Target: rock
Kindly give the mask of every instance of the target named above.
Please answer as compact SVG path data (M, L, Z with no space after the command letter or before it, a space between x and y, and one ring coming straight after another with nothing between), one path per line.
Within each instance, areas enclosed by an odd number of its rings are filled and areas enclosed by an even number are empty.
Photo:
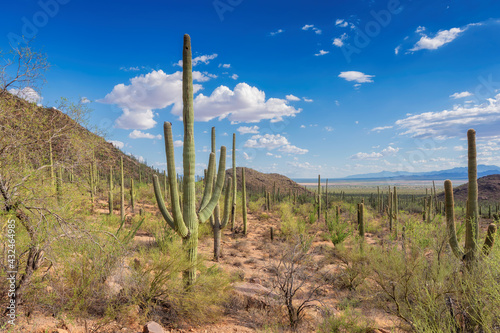
M143 332L144 333L164 333L164 331L162 327L157 323L153 321L150 321L144 325Z
M239 282L234 285L234 293L240 304L239 305L247 309L252 308L266 308L270 306L279 296L271 290L257 283Z

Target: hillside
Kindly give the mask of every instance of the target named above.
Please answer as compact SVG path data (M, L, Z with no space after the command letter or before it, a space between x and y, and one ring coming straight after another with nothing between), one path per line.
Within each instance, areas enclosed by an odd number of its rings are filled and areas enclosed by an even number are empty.
M0 125L3 135L0 139L0 147L3 152L22 160L26 167L37 168L50 163L50 142L52 142L52 151L54 164L62 166L66 171L71 172L78 176L86 176L91 162L94 159L99 175L103 176L108 175L110 167L114 168L116 177L119 169L120 157L123 157L125 177L139 179L139 172L143 180L150 179L155 171L132 156L127 155L100 136L93 133L82 125L89 112L83 105L64 104L63 112L55 108L47 108L38 106L10 94L2 94L0 98ZM79 122L72 119L68 114L78 118Z
M309 191L286 176L274 173L268 174L262 173L250 168L245 168L246 188L248 192L253 193L261 191L264 187L267 192L272 192L274 184L276 184L276 191L280 191L281 194L288 194L289 190L296 192L299 194L309 193ZM241 167L237 167L236 170L238 181L238 190L241 190ZM232 177L233 172L231 167L230 169L226 170L226 177Z
M500 174L496 174L478 178L478 197L480 201L493 202L500 202ZM466 201L468 189L467 190L468 183L466 183L454 188L453 192L455 201ZM444 192L438 195L438 199L444 200Z

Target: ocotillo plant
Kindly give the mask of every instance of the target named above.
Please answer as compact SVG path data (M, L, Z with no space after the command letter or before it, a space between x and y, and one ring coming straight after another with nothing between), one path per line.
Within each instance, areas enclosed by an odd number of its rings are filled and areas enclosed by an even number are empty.
M113 213L113 176L112 167L110 167L109 182L109 203L108 201L109 207L109 215L112 215Z
M460 259L464 260L466 266L470 269L477 257L477 252L478 234L479 230L478 225L478 196L476 148L475 137L475 130L469 129L467 133L468 141L468 192L466 222L465 247L463 251L458 244L455 229L454 205L453 192L453 188L450 180L444 181L445 193L445 203L447 227L449 235L449 242L454 254ZM488 229L486 239L483 248L483 253L487 255L493 245L494 235L496 231L496 225L491 223Z
M121 175L120 182L121 186L120 191L121 201L120 212L121 220L123 221L125 217L124 195L124 181L123 162L123 158L121 155L120 162L120 171Z
M245 236L247 233L247 214L246 195L246 190L245 173L245 169L246 168L242 167L242 203L243 223L243 232Z
M199 210L196 210L195 195L195 173L194 119L193 100L193 90L191 44L189 35L184 35L183 60L183 79L182 83L183 101L184 142L183 149L183 208L181 212L175 166L173 140L171 124L166 122L164 124L165 145L168 176L170 191L172 214L166 209L162 195L157 175L154 176L154 190L159 209L167 224L177 232L183 239L183 244L191 267L184 274L188 286L192 285L196 279L196 267L198 240L198 228L199 224L207 221L212 214L219 200L224 183L225 173L226 147L222 146L220 150L220 158L217 178L215 188L213 188L213 181L215 174L215 154L210 152L206 184Z

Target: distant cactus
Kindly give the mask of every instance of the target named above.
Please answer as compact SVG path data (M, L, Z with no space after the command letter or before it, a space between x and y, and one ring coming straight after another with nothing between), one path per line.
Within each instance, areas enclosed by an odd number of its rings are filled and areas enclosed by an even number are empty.
M358 228L359 234L363 239L365 235L364 210L364 205L363 203L359 203L358 206Z
M120 212L121 220L123 221L125 218L125 214L124 195L124 180L123 161L123 156L121 156L120 159L120 171L121 175L120 182L121 186L120 191L121 201Z
M133 214L135 211L135 206L134 189L134 182L132 178L130 180L130 194L131 200L130 198L131 204L131 208Z
M112 215L113 213L113 176L112 167L110 167L109 182L109 198L108 202L109 208L109 215Z
M467 133L468 141L468 194L466 219L465 246L464 250L461 249L457 240L455 228L454 203L452 182L449 180L444 181L445 193L445 205L447 226L449 237L449 242L453 252L458 258L464 260L466 266L470 269L473 263L477 258L478 236L479 231L478 222L478 196L476 148L475 137L475 130L469 129ZM482 250L485 255L489 254L494 242L494 235L497 228L495 224L491 224L488 228L486 239Z
M246 194L246 190L245 173L245 169L243 166L242 171L242 203L243 223L243 232L246 236L248 230L247 229L247 213Z
M183 157L183 209L180 208L179 191L175 168L173 138L171 124L165 121L164 125L165 147L167 159L167 168L172 210L172 216L166 208L162 197L162 193L157 176L154 174L154 190L159 210L169 226L173 228L182 238L191 267L185 272L186 283L191 286L196 281L196 268L198 240L198 225L208 220L212 214L219 200L224 185L225 175L226 147L222 146L220 150L220 158L216 183L213 189L213 181L215 174L215 154L211 152L208 165L206 185L199 210L196 210L195 175L194 119L193 100L193 90L191 44L189 35L184 35L183 60L183 112L184 134Z
M319 174L318 176L318 184L317 201L317 219L319 220L321 216L321 179Z
M232 169L233 173L232 182L232 199L231 220L231 231L235 230L234 229L236 210L236 202L237 186L236 165L236 157L235 159L236 153L236 136L234 132L233 134L232 151Z

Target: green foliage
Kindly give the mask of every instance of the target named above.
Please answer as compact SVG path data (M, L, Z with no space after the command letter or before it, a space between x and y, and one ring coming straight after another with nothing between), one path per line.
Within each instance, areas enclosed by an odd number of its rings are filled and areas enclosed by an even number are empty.
M328 317L320 324L318 332L325 333L367 333L374 332L375 328L374 322L364 317L361 311L348 308L340 314L336 315L332 315Z
M353 233L348 222L342 220L340 216L336 216L332 218L329 217L326 222L328 230L328 239L332 241L333 245L335 246L342 243L348 237Z
M294 216L293 210L290 203L283 202L278 205L278 212L279 210L281 225L280 223L281 232L287 239L299 235L303 235L306 231L306 225L305 220L300 217ZM312 214L315 215L314 211Z

